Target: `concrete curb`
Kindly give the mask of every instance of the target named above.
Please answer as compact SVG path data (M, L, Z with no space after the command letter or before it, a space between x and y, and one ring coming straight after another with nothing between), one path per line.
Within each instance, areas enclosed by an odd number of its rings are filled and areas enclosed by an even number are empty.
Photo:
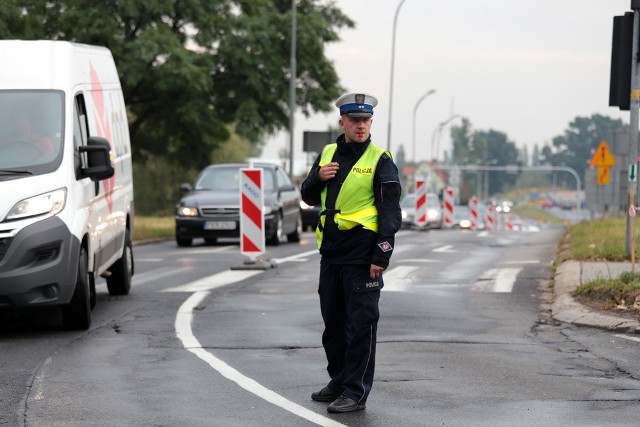
M574 298L573 293L581 282L582 276L582 263L578 261L567 261L559 266L556 271L554 289L555 297L552 306L552 316L555 320L576 325L594 327L612 331L628 333L640 333L640 321L624 318L610 314L600 313L593 310L581 304Z

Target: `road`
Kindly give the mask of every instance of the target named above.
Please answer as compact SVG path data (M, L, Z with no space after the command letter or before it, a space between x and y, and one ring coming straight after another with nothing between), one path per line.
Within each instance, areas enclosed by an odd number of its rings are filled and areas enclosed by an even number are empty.
M402 231L398 236L391 267L385 274L385 287L382 292L375 382L365 412L333 415L326 412L326 404L311 401L310 393L326 384L326 363L320 342L322 327L317 294L318 257L312 232L305 232L302 243L268 247L265 256L278 265L266 271L228 268L244 266L237 242L179 248L172 242L135 246L136 271L130 296L110 298L102 278L98 284L98 301L91 330L84 332L63 331L57 312L4 317L0 333L0 426L281 426L326 425L373 426L461 425L634 426L640 422L640 365L637 360L640 343L635 337L555 323L548 318L553 250L563 229L544 226L534 232Z

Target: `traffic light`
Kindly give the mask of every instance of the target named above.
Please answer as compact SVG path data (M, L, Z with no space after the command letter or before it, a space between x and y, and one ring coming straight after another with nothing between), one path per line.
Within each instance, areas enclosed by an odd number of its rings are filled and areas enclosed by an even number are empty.
M609 106L618 106L620 110L627 111L630 109L631 75L632 67L633 27L634 16L634 12L626 12L624 16L614 16L612 47Z

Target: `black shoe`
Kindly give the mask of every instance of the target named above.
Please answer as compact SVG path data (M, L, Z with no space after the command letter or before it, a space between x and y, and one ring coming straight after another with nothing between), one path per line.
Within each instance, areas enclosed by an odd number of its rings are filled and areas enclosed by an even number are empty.
M332 402L338 398L339 396L340 398L340 393L335 393L331 391L328 387L324 387L324 388L317 392L313 392L311 396L312 400L322 402Z
M327 411L333 413L340 413L356 411L365 409L365 404L359 404L354 400L344 396L340 396L328 406Z

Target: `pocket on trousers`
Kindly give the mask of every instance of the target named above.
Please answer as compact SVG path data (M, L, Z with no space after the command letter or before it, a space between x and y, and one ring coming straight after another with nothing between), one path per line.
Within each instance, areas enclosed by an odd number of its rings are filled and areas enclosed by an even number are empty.
M369 278L365 280L358 280L354 281L353 286L354 291L359 293L378 290L382 289L384 285L383 280L381 276L376 279L371 279Z

